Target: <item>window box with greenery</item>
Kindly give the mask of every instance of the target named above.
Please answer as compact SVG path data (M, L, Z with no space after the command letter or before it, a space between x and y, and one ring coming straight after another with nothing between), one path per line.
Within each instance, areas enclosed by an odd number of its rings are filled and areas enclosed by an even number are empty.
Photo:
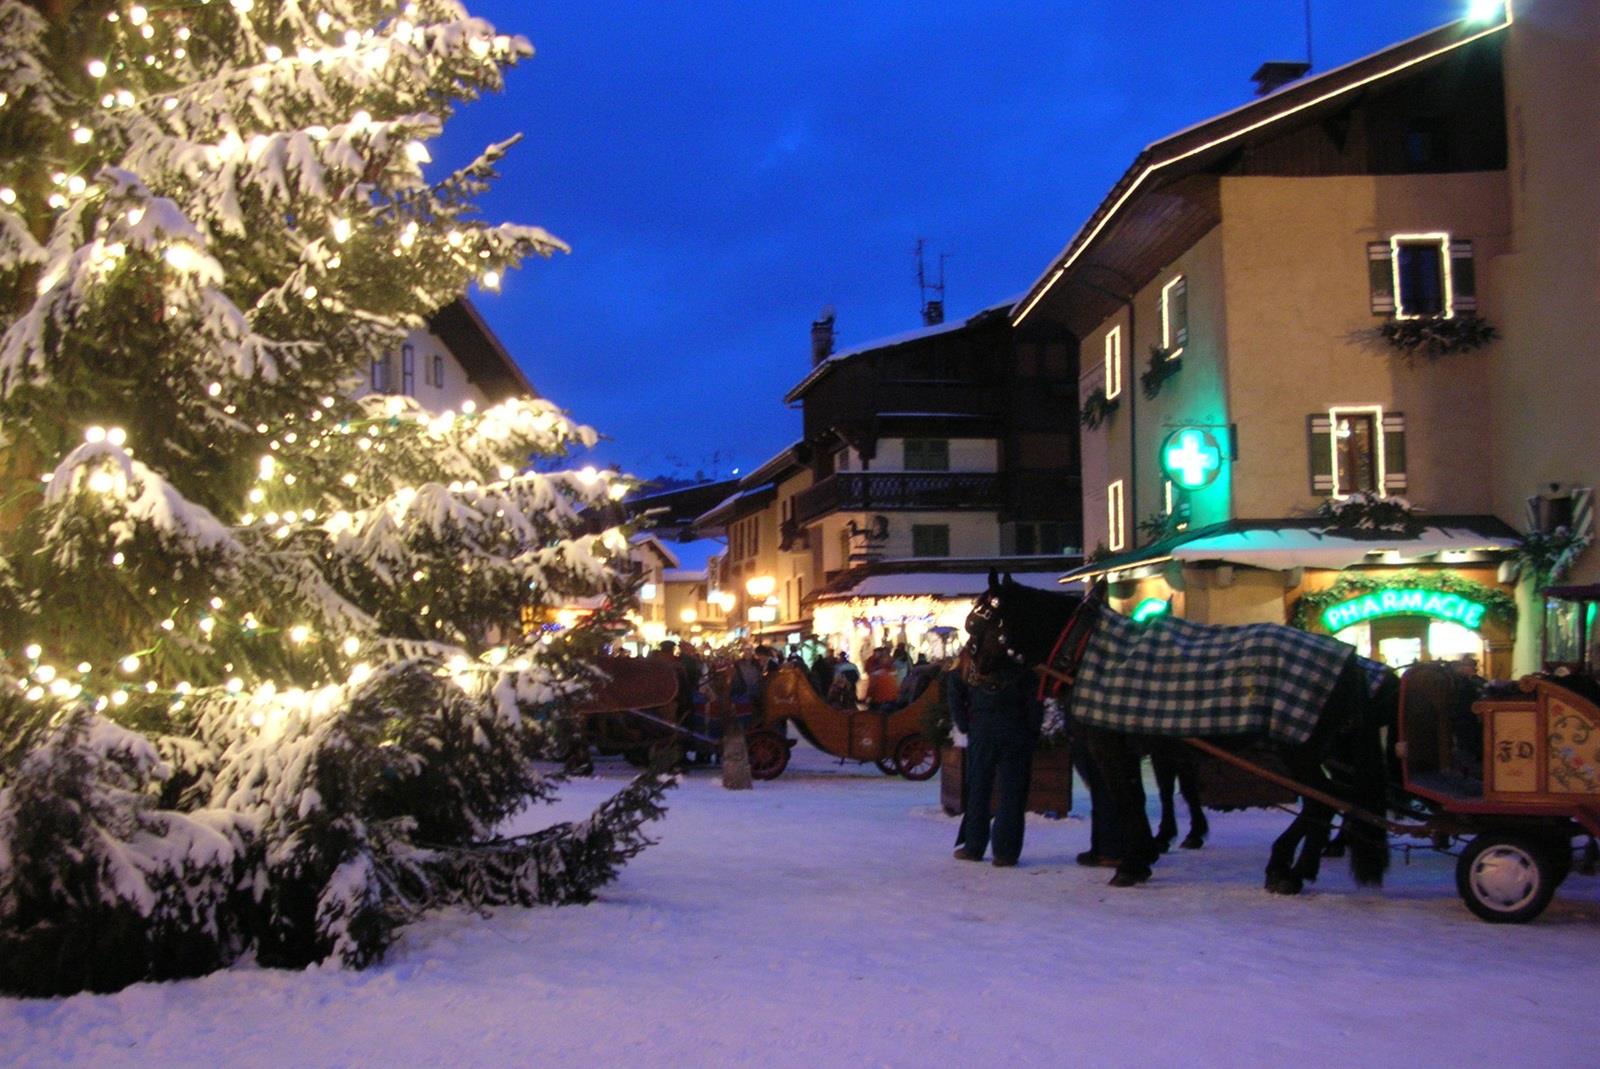
M1140 376L1141 388L1146 399L1153 400L1158 396L1165 382L1177 374L1182 368L1181 350L1159 345L1151 345L1149 352L1149 361L1147 370Z
M1410 361L1419 356L1429 360L1482 348L1497 337L1495 329L1477 314L1475 267L1472 243L1444 233L1394 234L1386 240L1369 243L1368 254L1371 312L1389 319L1375 330L1376 335Z
M1120 404L1120 398L1108 398L1104 388L1097 388L1084 399L1080 411L1080 421L1085 428L1092 430L1096 429L1117 410Z

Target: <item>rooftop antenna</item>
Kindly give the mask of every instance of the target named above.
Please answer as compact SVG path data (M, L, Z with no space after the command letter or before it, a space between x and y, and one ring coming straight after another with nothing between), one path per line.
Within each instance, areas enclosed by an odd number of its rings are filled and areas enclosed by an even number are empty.
M925 239L919 238L916 243L917 275L922 306L922 316L925 326L940 325L944 319L945 268L946 254L941 253L938 258L938 278L936 283L928 280L925 264Z

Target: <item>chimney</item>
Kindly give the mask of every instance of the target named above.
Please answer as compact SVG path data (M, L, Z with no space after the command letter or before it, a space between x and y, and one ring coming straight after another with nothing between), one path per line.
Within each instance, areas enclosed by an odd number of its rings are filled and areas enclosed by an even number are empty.
M829 357L834 352L834 333L835 313L832 305L823 307L820 317L813 322L811 328L811 346L813 367L817 366Z
M941 324L944 320L944 304L942 299L931 299L926 301L923 309L922 316L925 326L933 326Z
M1310 69L1310 63L1296 61L1269 61L1263 63L1251 77L1256 84L1256 97L1264 96L1291 82L1295 81L1304 76Z

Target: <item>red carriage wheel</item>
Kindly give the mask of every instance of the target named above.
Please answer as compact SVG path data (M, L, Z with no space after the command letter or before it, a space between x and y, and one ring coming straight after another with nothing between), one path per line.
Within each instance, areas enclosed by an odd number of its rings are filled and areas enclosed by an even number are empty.
M911 781L925 781L934 776L940 769L940 753L921 733L913 733L901 739L896 745L894 751L894 765L901 775Z
M891 776L898 775L899 771L893 754L875 759L874 763L878 769L886 775Z
M749 733L745 739L752 778L758 780L769 780L777 778L787 767L790 755L787 740L776 731L761 729Z

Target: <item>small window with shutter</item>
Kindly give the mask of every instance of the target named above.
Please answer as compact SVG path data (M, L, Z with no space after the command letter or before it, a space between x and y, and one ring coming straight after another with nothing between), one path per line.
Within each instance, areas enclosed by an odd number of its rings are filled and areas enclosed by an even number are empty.
M1360 491L1388 496L1408 490L1406 469L1405 428L1403 413L1386 412L1379 406L1355 406L1346 408L1336 407L1307 417L1310 490L1314 496L1344 497Z
M1477 310L1475 268L1471 241L1452 238L1448 233L1393 234L1388 240L1368 243L1370 311L1374 314L1399 318L1448 317Z
M1162 348L1168 351L1168 359L1177 359L1188 342L1188 320L1186 280L1185 276L1179 275L1164 285L1161 292Z
M1105 336L1105 395L1107 400L1118 397L1122 391L1121 326L1115 326Z

